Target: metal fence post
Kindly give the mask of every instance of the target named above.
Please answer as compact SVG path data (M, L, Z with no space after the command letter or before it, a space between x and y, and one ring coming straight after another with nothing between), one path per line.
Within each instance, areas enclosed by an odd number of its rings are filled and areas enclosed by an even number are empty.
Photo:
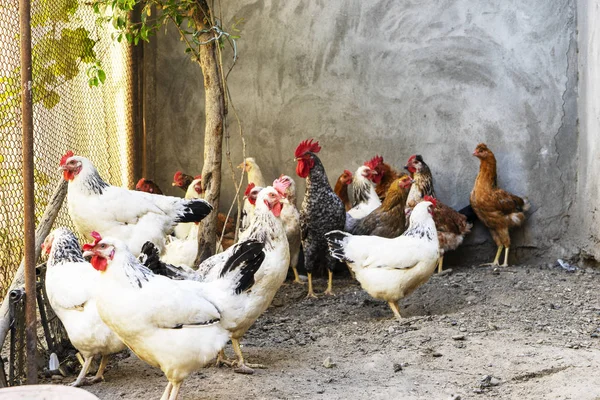
M21 100L23 147L23 174L24 196L24 260L26 303L26 346L27 368L27 384L37 384L37 370L36 355L37 341L36 318L36 281L35 258L35 222L34 196L33 117L32 90L32 55L31 32L31 5L30 0L19 0L20 28L21 87Z

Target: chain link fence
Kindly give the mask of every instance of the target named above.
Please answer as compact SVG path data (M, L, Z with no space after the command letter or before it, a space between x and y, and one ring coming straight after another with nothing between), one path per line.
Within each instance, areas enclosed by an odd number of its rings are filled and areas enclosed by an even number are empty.
M69 149L92 160L105 180L115 185L125 185L132 188L134 183L133 152L133 81L131 51L127 45L112 40L110 27L99 25L90 3L78 0L32 0L32 37L34 124L34 138L36 221L41 217L51 194L61 175L58 170L59 159ZM23 255L23 232L22 149L20 90L18 0L3 0L0 4L0 300L4 297ZM95 88L89 86L90 77L96 74L99 67L106 73L106 81ZM73 227L64 205L55 225Z

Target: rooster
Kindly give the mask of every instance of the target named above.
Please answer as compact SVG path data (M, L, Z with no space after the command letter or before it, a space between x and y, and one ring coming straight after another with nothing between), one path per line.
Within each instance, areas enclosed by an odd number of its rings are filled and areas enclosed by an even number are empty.
M328 253L324 237L325 233L337 229L343 229L345 222L345 210L344 205L338 196L333 191L326 175L324 167L317 155L321 148L318 143L311 140L301 141L295 152L295 159L297 163L296 172L299 177L306 178L306 189L300 213L301 239L308 279L308 297L315 297L312 284L312 272L318 267L320 262L325 261L328 269L328 285L325 294L332 295L332 281L335 262Z
M142 178L137 182L135 189L135 190L142 191L148 193L158 194L162 195L163 193L159 186L153 181L148 179Z
M377 155L367 162L378 174L373 177L373 181L376 185L376 192L380 199L384 199L387 192L390 186L396 179L400 178L403 174L393 169L390 165L385 163L382 156Z
M174 186L178 187L184 191L185 192L187 192L189 186L195 178L196 179L201 178L201 176L198 176L194 177L190 175L185 174L180 171L176 171L176 172L173 179L172 186Z
M418 287L427 281L435 269L438 257L438 242L435 224L431 215L435 206L435 200L430 197L418 204L413 211L408 229L399 237L391 239L374 236L357 236L341 231L333 231L326 234L326 239L332 256L346 263L355 272L355 277L365 291L375 298L387 301L394 314L398 319L402 318L399 310L398 301L410 294Z
M466 216L437 200L434 215L434 219L436 226L440 248L440 255L438 263L438 273L442 272L444 255L448 251L455 250L462 243L465 236L470 232L472 225L468 220ZM413 155L409 159L405 168L412 174L414 181L408 196L407 210L408 215L417 203L421 201L426 196L435 196L432 174L429 167L424 161L421 155Z
M358 221L365 217L381 205L381 201L375 190L375 184L373 180L377 173L368 162L357 169L352 186L353 197L354 201L353 206L346 215L345 231L352 232Z
M243 169L248 175L248 184L253 183L257 186L261 187L265 187L266 185L265 179L264 179L260 168L256 162L255 158L251 157L247 157L244 161L238 165L238 168Z
M119 352L127 347L107 325L103 323L97 311L95 293L98 282L99 274L83 257L79 242L73 233L65 228L59 228L48 234L41 248L48 256L45 286L48 299L52 308L65 327L69 338L74 347L83 355L84 363L80 373L75 381L71 385L76 387L84 384L86 375L94 356L99 355L103 356L97 372L91 383L102 381L109 354Z
M285 207L281 202L285 200L277 190L272 187L268 187L259 192L256 202L256 209L248 228L240 238L241 243L249 240L264 244L266 257L255 275L255 281L252 290L243 295L237 296L227 303L228 307L222 310L221 324L231 332L232 345L238 359L232 363L225 359L224 351L220 354L218 362L236 366L235 371L241 373L253 373L253 368L263 368L261 364L249 364L245 362L239 343L243 336L256 320L269 306L275 294L285 279L290 261L289 248L285 231L280 218ZM144 246L142 257L146 266L157 273L177 279L195 280L205 282L211 282L218 279L223 264L235 254L237 245L206 260L198 267L197 271L166 264L160 261L153 245L149 243Z
M370 235L388 238L395 238L402 234L406 229L405 214L405 208L407 195L412 183L412 179L408 176L404 175L391 184L382 205L361 220L359 220L352 233L356 235Z
M70 150L62 158L60 164L64 179L68 181L68 209L70 217L80 233L85 236L94 231L123 240L134 254L139 254L142 246L146 241L152 241L162 250L164 246L165 236L172 231L176 223L187 222L199 222L212 210L212 206L202 199L187 200L168 196L159 196L109 185L100 176L91 161L84 157L76 156Z
M505 254L503 266L508 266L508 256L510 245L510 238L509 229L523 225L525 218L524 212L528 210L530 206L529 201L498 188L497 184L496 161L494 154L484 143L479 143L473 153L474 156L480 159L480 169L470 196L470 203L478 218L487 226L498 249L492 265L498 265L502 249L505 248Z
M244 203L242 213L240 220L239 234L241 235L248 227L252 218L255 209L256 201L258 194L264 187L257 186L256 187L254 183L250 183L246 188L244 195Z
M349 198L348 189L349 185L351 185L353 180L353 174L348 170L344 170L344 171L337 180L334 188L334 192L338 195L344 204L346 211L348 211L352 208L352 204Z
M300 280L297 268L301 246L300 223L300 215L297 208L296 195L296 186L294 180L290 177L286 175L281 175L278 179L274 181L273 186L288 202L283 208L281 214L281 220L285 229L289 245L290 257L290 265L294 274L294 282L300 284L305 283Z
M95 242L84 246L84 256L91 256L91 265L100 272L98 282L97 309L101 318L139 358L164 372L169 382L162 398L176 400L183 380L214 358L227 342L230 335L223 323L223 315L236 306L230 301L238 296L243 296L253 288L255 274L265 257L264 244L251 241L244 242L237 246L233 254L215 274L219 277L210 283L181 280L173 280L153 273L138 262L134 255L129 252L125 243L115 238L103 238L94 231Z

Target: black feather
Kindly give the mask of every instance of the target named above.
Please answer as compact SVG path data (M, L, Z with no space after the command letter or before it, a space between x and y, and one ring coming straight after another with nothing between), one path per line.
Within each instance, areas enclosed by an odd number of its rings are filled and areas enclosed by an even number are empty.
M468 222L472 223L478 219L478 218L471 205L467 205L458 211L462 215L466 216Z
M220 277L224 277L227 273L239 270L240 274L235 289L235 293L239 294L251 288L254 284L254 275L262 264L266 255L264 251L265 243L254 240L247 240L237 244L234 249L233 253L226 262L220 273Z
M334 258L341 261L353 263L353 261L346 257L345 252L345 248L344 246L346 239L352 235L348 233L342 231L336 230L337 231L332 231L325 234L325 238L326 238L329 249L330 255Z
M209 203L204 200L200 199L195 199L191 200L184 200L184 209L182 214L178 216L175 222L179 223L198 222L202 221L213 209L213 208Z
M162 275L174 279L184 279L181 275L177 273L178 267L162 262L160 259L158 250L152 242L148 241L143 245L139 258L138 258L141 263L155 274L158 275Z

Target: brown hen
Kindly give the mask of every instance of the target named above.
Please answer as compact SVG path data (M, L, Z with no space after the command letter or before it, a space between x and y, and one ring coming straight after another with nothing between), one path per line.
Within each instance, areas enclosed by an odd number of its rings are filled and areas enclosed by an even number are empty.
M352 204L349 198L348 190L351 183L352 185L353 178L353 174L348 170L344 170L344 171L337 180L334 189L334 191L339 198L341 199L344 204L346 211L350 210L352 208Z
M378 236L386 238L394 238L400 236L406 229L405 210L406 200L412 181L412 180L407 174L395 180L390 186L386 196L381 205L368 215L360 220L351 232L355 235L369 235Z
M444 255L446 251L454 250L463 243L464 236L470 232L472 224L468 222L466 216L437 200L434 210L433 218L436 226L440 252L438 262L438 273L442 272ZM423 159L421 155L413 155L409 159L405 168L413 175L414 182L408 195L407 206L407 211L411 211L425 196L435 197L432 175L430 169Z
M470 203L478 218L487 226L498 249L494 261L489 265L498 265L501 252L505 247L505 254L503 266L508 266L508 256L510 245L510 229L522 225L526 217L524 213L530 206L528 200L524 199L498 188L497 183L496 160L494 154L484 143L479 143L472 155L480 159L480 169L470 196Z
M384 199L389 188L393 182L405 174L399 172L394 169L388 164L384 163L383 157L378 155L377 155L365 164L378 173L374 176L373 181L376 185L376 193L382 201Z

